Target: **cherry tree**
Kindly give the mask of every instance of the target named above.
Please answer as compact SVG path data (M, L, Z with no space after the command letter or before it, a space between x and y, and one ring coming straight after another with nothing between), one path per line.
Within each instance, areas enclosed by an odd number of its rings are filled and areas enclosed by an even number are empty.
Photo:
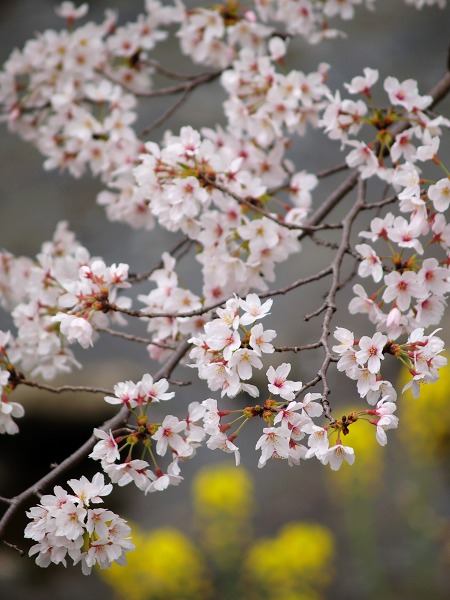
M254 442L260 468L275 457L296 466L311 458L334 470L358 460L351 444L351 430L362 425L383 447L399 424L395 413L398 390L387 374L386 363L405 364L410 375L406 386L419 398L422 385L434 383L446 361L439 327L445 312L449 281L450 229L445 216L450 203L450 174L440 148L450 121L435 111L450 89L450 74L446 72L431 90L422 90L415 79L399 80L394 73L381 81L378 70L368 67L337 89L330 88L327 74L334 67L321 63L309 74L290 66L297 58L289 52L298 37L313 45L341 36L347 21L361 11L375 8L376 0L280 0L230 1L208 7L187 7L180 1L145 0L142 13L127 24L112 10L100 22L88 21L88 5L63 2L57 9L63 29L43 31L10 55L0 74L2 117L10 131L36 147L44 158L43 169L66 171L76 178L90 172L103 186L96 200L108 220L149 231L158 226L178 239L141 274L125 263L107 264L84 247L64 221L34 259L5 252L0 253L0 302L15 323L12 331L0 331L0 433L20 436L20 419L27 419L22 406L13 398L16 387L29 386L55 393L86 391L117 407L116 415L93 430L84 444L34 484L13 498L1 498L5 508L0 521L0 538L15 550L23 551L8 541L8 527L19 511L26 510L29 522L23 534L34 542L29 552L38 565L80 563L85 575L96 565L123 564L133 547L128 523L107 508L99 507L116 486L134 485L145 495L182 483L183 462L194 458L199 446L232 454L239 466L239 444L250 420L260 421L262 431ZM94 346L101 336L115 336L139 344L160 367L136 380L117 381L111 390L93 386L51 385L52 378L82 367L82 350ZM319 280L328 291L304 320L320 322L318 338L311 341L281 339L271 327L270 314L277 312L277 297L291 292L301 298ZM158 135L194 90L215 82L224 90L223 125L185 126ZM288 148L313 128L342 154L335 167L308 172ZM277 265L302 252L303 239L331 250L331 261L282 287L275 285ZM356 409L339 419L334 415L329 375L336 369L353 382ZM186 378L202 379L211 393L190 403L183 415L176 407L179 382L170 378L177 366ZM155 47L171 36L193 64L193 72L175 72L155 58ZM333 317L344 286L354 289L348 312L365 315L364 328L354 332ZM166 109L141 132L133 127L143 102L158 97L168 99ZM287 357L291 352L315 354L315 367L306 381L297 381ZM191 289L176 271L187 254L194 255L202 285ZM86 455L98 463L98 473L90 480L85 476L57 486ZM445 8L445 0L407 0L405 10ZM322 180L346 174L326 199L319 193ZM153 408L157 402L168 408L161 422L155 420ZM139 336L126 329L137 321L142 329ZM243 398L237 410L229 398ZM155 86L156 75L169 83Z

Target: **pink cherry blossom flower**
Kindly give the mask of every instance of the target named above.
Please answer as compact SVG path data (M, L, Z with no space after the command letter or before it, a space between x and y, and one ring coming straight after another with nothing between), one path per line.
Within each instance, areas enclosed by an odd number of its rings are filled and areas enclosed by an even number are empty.
M95 446L89 456L90 458L107 462L112 463L119 459L120 455L117 444L110 430L109 434L102 430L94 428L94 435L101 440Z
M357 76L353 78L349 84L345 83L344 85L349 92L349 93L354 94L362 93L366 95L370 96L370 89L378 80L379 75L378 70L367 67L363 69L364 76Z
M432 201L434 206L437 211L441 212L445 212L448 208L450 204L450 180L447 178L445 178L440 180L435 184L430 185L428 189L428 196Z
M360 244L355 246L355 250L361 255L363 259L358 268L358 275L365 277L371 276L376 283L381 280L383 276L383 269L381 260L372 248L366 244Z
M329 445L328 434L327 430L323 428L316 425L311 425L311 432L308 438L308 444L309 448L306 454L307 459L315 455L317 456L324 455L328 451Z
M160 456L164 456L168 448L177 453L177 455L186 457L191 455L194 449L186 443L179 433L186 429L186 421L178 421L177 417L168 414L164 419L161 425L157 431L151 438L157 440L156 451Z
M228 366L236 369L240 378L244 380L250 379L252 375L252 367L259 369L262 369L263 364L255 351L247 348L242 348L233 353L233 354L228 362Z
M421 110L425 109L432 101L431 96L421 96L419 95L416 81L411 79L406 80L401 83L394 77L387 77L384 82L384 88L388 94L390 102L395 105L399 105L404 107L408 110L418 109Z
M398 271L394 271L385 276L384 280L387 286L383 294L383 300L386 302L391 302L395 300L399 309L402 311L408 310L412 297L419 298L426 296L426 292L418 281L418 277L416 273L412 271L404 271L401 275Z
M269 381L268 387L269 391L289 401L294 399L296 391L300 390L302 386L302 382L295 382L286 379L291 369L291 365L288 363L284 363L275 370L271 365L266 373Z

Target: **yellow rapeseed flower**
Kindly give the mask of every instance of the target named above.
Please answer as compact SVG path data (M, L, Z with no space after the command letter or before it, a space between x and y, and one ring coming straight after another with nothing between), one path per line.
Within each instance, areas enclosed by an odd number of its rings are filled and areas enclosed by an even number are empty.
M192 491L194 502L197 511L202 514L215 515L219 513L224 513L230 516L239 517L248 516L253 499L253 485L250 476L244 468L237 469L234 465L224 463L203 468L194 479Z
M201 543L210 560L218 571L229 571L237 567L243 550L248 544L250 538L251 524L251 513L253 509L253 483L247 471L241 467L237 469L233 464L225 463L206 467L200 471L193 481L192 489L196 521Z
M398 402L400 423L399 428L400 438L415 462L422 463L431 461L447 453L450 447L450 436L447 417L450 393L450 366L439 369L439 380L434 383L421 385L420 396L414 399L410 389L400 396ZM412 378L406 368L400 373L399 387L401 388Z
M136 551L128 553L127 558L128 564L124 566L113 564L111 569L98 571L104 580L115 589L119 596L128 600L197 600L210 597L210 582L205 567L203 559L193 543L181 532L172 528L163 528L148 532L143 532L133 525L132 532L132 537L136 547Z
M293 522L282 527L278 535L273 538L268 538L257 541L250 549L245 560L243 586L246 598L258 600L262 599L275 600L317 600L321 598L321 591L329 584L332 572L331 566L335 552L333 535L329 529L319 524L311 523Z

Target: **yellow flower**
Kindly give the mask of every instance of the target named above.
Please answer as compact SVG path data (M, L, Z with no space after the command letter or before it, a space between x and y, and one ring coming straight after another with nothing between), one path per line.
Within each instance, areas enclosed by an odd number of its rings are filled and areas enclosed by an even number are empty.
M221 513L237 517L248 517L253 499L253 485L251 479L246 470L241 467L239 469L228 463L219 465L206 467L197 474L193 483L193 497L197 512L203 514L214 515Z
M248 545L251 529L251 513L253 509L253 485L250 477L246 470L241 467L237 469L233 464L226 463L219 465L205 467L194 479L192 490L196 520L202 546L219 571L228 571L238 566L243 549Z
M131 534L137 550L127 554L128 565L124 566L113 564L111 569L98 571L104 580L116 590L120 596L129 600L196 600L210 596L210 582L207 575L203 559L193 543L183 534L179 531L171 528L164 528L148 532L144 532L133 526Z
M259 540L250 548L244 564L244 576L243 585L246 598L257 599L263 598L285 600L318 600L322 589L329 584L332 570L330 566L334 557L335 552L333 535L329 529L318 524L311 523L293 522L284 526L276 537Z
M426 385L421 385L420 397L414 398L409 388L398 400L400 424L399 430L400 438L410 453L413 459L419 463L427 462L447 453L450 447L450 436L446 414L448 410L450 391L450 366L439 369L439 380L434 383L430 383ZM412 378L406 367L400 374L399 388L402 388Z

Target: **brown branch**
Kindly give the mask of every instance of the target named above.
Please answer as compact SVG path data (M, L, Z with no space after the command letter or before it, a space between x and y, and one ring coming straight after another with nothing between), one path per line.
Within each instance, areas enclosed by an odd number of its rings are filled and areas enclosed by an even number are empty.
M432 96L433 100L428 109L434 108L435 106L445 98L450 90L450 71L447 71L444 75L432 88L428 94Z
M275 352L286 352L291 351L296 353L301 351L308 350L316 349L322 346L322 343L319 339L319 341L312 343L299 346L286 346L274 347Z
M214 304L207 307L196 309L188 312L180 313L166 313L162 312L158 313L152 313L139 310L125 309L113 303L108 303L107 308L116 312L119 312L130 316L142 318L184 318L202 315L220 306L225 303L225 300L221 300Z
M156 119L146 128L141 132L141 137L147 136L166 122L178 109L188 98L192 92L194 88L187 88L184 92L180 98L170 107L164 112Z
M327 308L327 304L324 302L321 306L314 311L305 315L304 314L303 320L306 322L319 315Z
M138 336L121 332L104 327L99 327L95 326L96 331L107 333L113 336L139 343L156 346L156 347L164 349L173 350L175 349L175 347L162 344L155 342L150 338L145 338Z
M54 393L75 392L95 393L99 393L109 395L113 395L112 391L104 388L87 386L79 386L65 385L58 387L52 386L38 382L18 377L17 383L47 391Z
M332 272L332 268L333 267L329 266L313 275L309 276L299 279L285 287L270 292L266 292L258 295L261 298L266 298L278 295L283 295L292 290L293 289L314 281L317 281L328 275Z
M323 387L323 391L321 401L324 411L325 416L333 423L334 419L331 414L331 408L328 399L330 391L327 379L327 371L330 363L333 357L329 346L328 339L330 332L330 325L332 317L336 309L336 296L340 286L339 282L341 269L344 258L349 248L351 231L352 225L365 203L365 192L366 188L365 183L359 180L358 198L342 222L343 230L341 241L335 257L332 263L332 284L325 300L326 308L322 326L322 333L320 339L325 352L325 357L321 367L316 376L322 381Z
M8 547L18 552L20 556L24 556L25 555L25 551L21 549L16 545L9 542L5 540L2 540L2 543Z
M176 79L184 81L195 80L198 76L198 74L186 74L175 72L167 68L162 66L159 62L153 59L147 58L141 61L142 63L153 67L156 71L162 75L172 79Z
M324 223L320 224L303 224L299 225L285 222L278 216L274 216L259 206L253 201L242 197L228 189L227 187L206 176L203 176L203 181L208 185L228 195L241 205L246 207L256 213L276 223L280 226L290 230L296 230L304 232L307 236L307 232L328 229L339 229L343 226L340 224L328 224Z
M366 210L382 208L387 205L391 204L397 200L397 196L395 195L378 202L366 203L362 208L362 210Z
M349 166L345 163L341 163L341 164L335 166L318 172L315 174L317 178L321 179L344 170L348 170Z
M142 97L158 97L172 95L181 92L190 91L199 86L217 79L223 73L223 68L218 70L201 74L190 80L179 84L145 92L132 92L136 95Z

